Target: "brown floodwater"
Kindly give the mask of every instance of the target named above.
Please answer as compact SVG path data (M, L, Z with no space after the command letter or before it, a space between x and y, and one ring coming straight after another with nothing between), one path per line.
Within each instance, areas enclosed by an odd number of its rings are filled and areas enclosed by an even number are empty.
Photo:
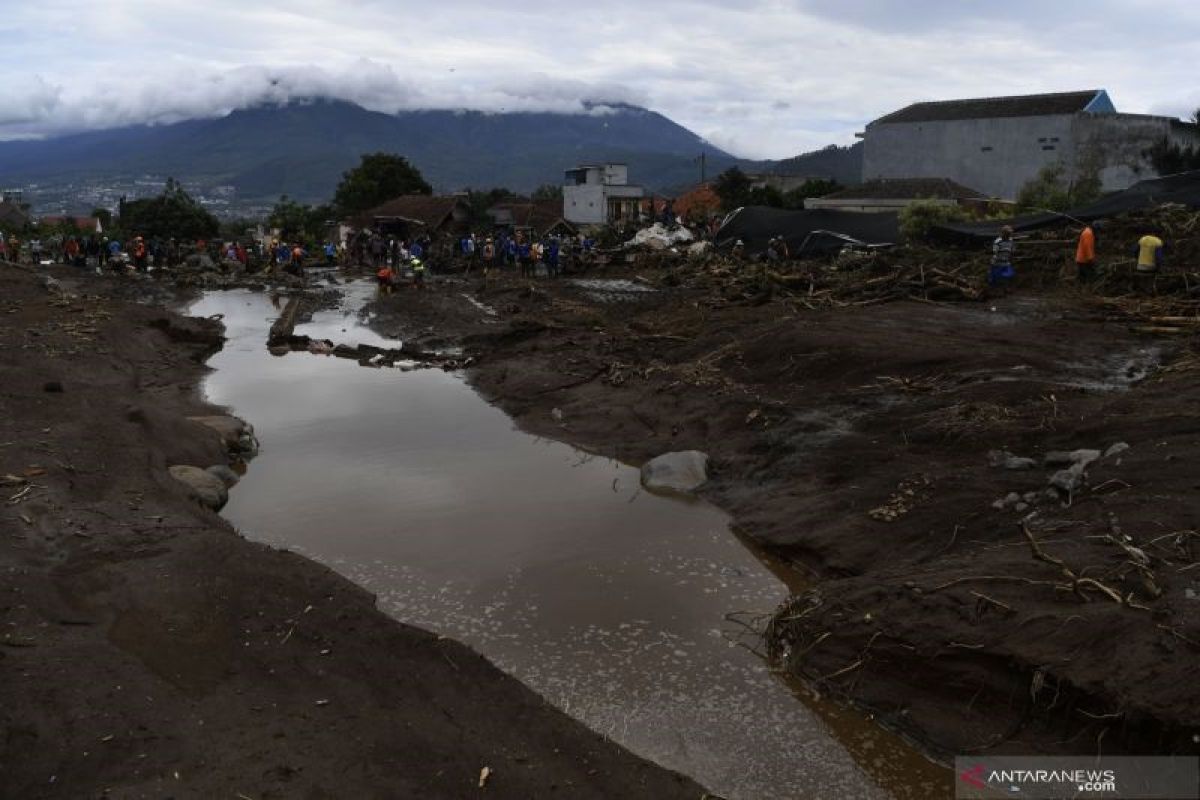
M229 342L211 361L206 396L254 424L262 448L222 513L248 538L298 552L328 565L377 595L380 608L400 620L466 642L577 719L645 757L687 774L727 798L929 798L949 795L949 775L856 713L816 701L777 678L761 655L754 629L785 597L788 589L763 560L730 532L725 514L702 502L656 496L641 490L636 468L520 432L506 415L484 402L458 375L432 370L371 369L343 359L302 353L271 356L265 346L268 327L278 312L267 295L235 291L208 294L189 309L195 315L223 314ZM341 342L399 346L367 330L356 311L372 289L356 283L339 309L319 313L296 331Z

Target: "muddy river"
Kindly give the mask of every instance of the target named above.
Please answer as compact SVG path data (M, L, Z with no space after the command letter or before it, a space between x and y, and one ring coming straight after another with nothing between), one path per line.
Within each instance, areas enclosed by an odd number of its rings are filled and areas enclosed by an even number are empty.
M304 554L334 568L377 595L379 606L395 618L466 642L576 718L644 756L683 772L728 798L946 796L949 776L858 715L831 708L778 680L758 653L759 640L749 630L787 595L767 560L755 554L729 532L725 515L707 504L651 495L640 489L637 469L518 431L503 413L484 402L458 375L436 370L371 369L348 360L302 352L273 357L265 347L268 328L280 311L267 294L239 291L208 294L189 309L195 315L223 314L229 342L211 361L206 396L254 424L262 447L223 513L246 537ZM344 343L400 346L367 330L357 312L373 289L360 283L350 288L341 308L319 313L296 332Z

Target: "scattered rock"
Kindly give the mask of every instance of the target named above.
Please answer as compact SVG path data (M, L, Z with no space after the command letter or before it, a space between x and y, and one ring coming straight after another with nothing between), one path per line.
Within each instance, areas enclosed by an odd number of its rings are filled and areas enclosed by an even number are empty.
M564 416L562 410L557 407L552 409L551 414L552 418L557 422L562 422Z
M1069 467L1076 465L1086 466L1101 457L1101 451L1092 449L1080 449L1072 451L1055 451L1047 452L1044 456L1044 465L1049 466Z
M1191 588L1186 588L1184 594L1186 599L1191 600L1195 600L1200 599L1200 595Z
M185 262L186 267L193 269L206 270L212 270L216 268L214 261L206 254L193 254L186 257Z
M232 452L243 455L257 453L258 448L252 426L239 418L228 415L216 415L212 416L200 416L187 418L218 432L227 448Z
M690 450L663 454L645 463L641 469L641 483L648 490L672 491L688 493L693 491L707 480L708 455L700 451Z
M225 483L218 477L199 467L187 465L173 465L168 470L171 476L188 487L193 497L207 507L215 511L220 510L228 500L228 492Z
M1026 470L1031 469L1038 465L1034 458L1024 457L1010 456L1004 460L1002 466L1008 470Z
M241 477L232 469L226 465L214 465L207 468L206 472L220 479L226 487L231 487L237 484Z
M1124 442L1118 442L1109 447L1103 454L1103 458L1109 458L1124 452L1130 449L1130 445Z
M1081 463L1077 463L1066 469L1060 470L1052 475L1049 482L1052 487L1068 494L1074 493L1082 485L1085 465Z
M61 393L65 390L61 381L46 381L43 386L43 391L50 393Z
M1003 498L997 500L992 503L992 507L999 510L1003 510L1009 507L1022 503L1022 496L1015 492L1011 492Z

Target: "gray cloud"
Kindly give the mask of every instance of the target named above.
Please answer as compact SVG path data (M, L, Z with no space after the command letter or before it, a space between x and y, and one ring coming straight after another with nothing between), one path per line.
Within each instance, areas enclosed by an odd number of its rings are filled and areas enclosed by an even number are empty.
M436 5L398 0L207 0L203 5L181 0L43 0L6 9L0 67L0 138L219 114L242 105L320 95L344 98L381 112L420 107L589 113L588 102L645 104L743 155L783 157L834 142L848 144L866 121L916 100L1106 87L1122 110L1187 114L1199 98L1192 87L1200 28L1200 5L1189 0L1060 2L1018 0L1001 5L928 0L784 0L661 0L653 5L622 0L572 7L546 0L514 0L503 4L463 0Z

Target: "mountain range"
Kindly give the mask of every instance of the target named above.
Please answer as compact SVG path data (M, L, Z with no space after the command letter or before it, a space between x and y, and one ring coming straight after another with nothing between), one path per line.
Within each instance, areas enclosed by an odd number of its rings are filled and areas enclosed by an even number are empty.
M615 161L629 164L631 180L655 191L667 192L695 184L700 176L699 156L704 153L709 178L735 164L748 171L771 171L784 162L790 172L834 177L844 183L857 182L861 163L860 147L834 148L778 163L737 159L659 113L635 106L607 107L583 114L417 110L385 115L341 100L318 99L281 105L263 105L235 110L225 116L163 125L142 125L73 134L49 139L0 142L0 184L46 186L136 179L141 176L175 177L191 190L231 185L240 200L273 200L283 194L308 203L328 200L341 175L365 153L381 151L403 155L416 165L438 192L501 186L524 192L561 181L564 170L581 163Z

